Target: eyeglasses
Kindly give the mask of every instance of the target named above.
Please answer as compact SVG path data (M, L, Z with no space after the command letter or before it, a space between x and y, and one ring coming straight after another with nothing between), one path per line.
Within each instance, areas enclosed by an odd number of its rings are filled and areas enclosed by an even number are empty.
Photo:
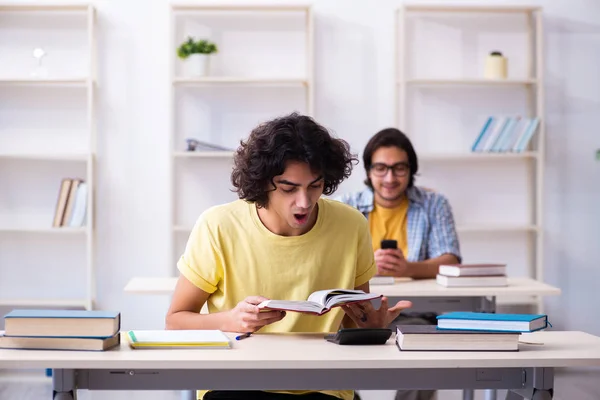
M376 176L383 177L388 174L388 170L392 170L393 175L397 177L403 177L407 175L410 170L410 166L404 162L400 162L393 165L389 165L382 163L375 163L370 166L370 171Z

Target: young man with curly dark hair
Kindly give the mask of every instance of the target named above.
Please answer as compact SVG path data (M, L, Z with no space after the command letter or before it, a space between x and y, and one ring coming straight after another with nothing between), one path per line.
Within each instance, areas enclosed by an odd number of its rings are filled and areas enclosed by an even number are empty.
M315 290L338 288L369 290L369 281L376 271L367 221L359 211L341 203L321 196L334 193L340 183L350 175L355 158L350 152L347 142L332 137L327 130L309 117L295 113L260 124L240 146L235 154L232 181L240 200L210 208L200 215L191 233L185 250L178 263L180 275L166 319L167 329L217 329L232 332L335 332L342 326L387 327L411 303L401 301L389 309L386 297L376 310L369 301L338 309L321 316L276 311L260 312L257 305L267 299L305 300ZM244 392L212 391L199 394L206 399L286 399L303 393L302 399L353 398L353 391L262 391ZM209 314L198 313L206 302Z

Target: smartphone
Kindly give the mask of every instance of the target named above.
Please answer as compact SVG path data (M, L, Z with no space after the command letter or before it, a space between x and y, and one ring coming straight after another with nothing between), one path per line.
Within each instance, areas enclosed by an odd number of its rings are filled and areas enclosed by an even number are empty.
M385 240L381 240L381 249L397 249L397 241L395 240L387 239L383 239Z

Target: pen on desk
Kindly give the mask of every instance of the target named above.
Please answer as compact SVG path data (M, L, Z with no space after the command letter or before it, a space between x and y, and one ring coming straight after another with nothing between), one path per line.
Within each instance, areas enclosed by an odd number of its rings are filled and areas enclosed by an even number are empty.
M236 336L235 340L241 340L245 338L250 337L252 333L250 332L246 333L245 333L241 335Z

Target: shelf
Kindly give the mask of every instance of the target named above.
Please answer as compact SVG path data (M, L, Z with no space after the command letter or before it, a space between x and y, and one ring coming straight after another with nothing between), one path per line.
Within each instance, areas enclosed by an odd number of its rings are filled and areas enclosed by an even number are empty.
M86 78L80 77L82 78L42 78L38 79L30 78L0 78L0 85L7 86L65 86L86 87L90 80Z
M83 299L48 299L38 298L40 299L32 298L4 299L0 298L0 306L17 307L46 307L69 308L86 308L87 300Z
M41 4L16 4L12 5L8 4L0 5L0 12L13 11L24 11L29 12L34 11L61 11L59 12L68 11L78 11L83 12L88 10L90 6L87 4L59 4L55 5L45 4L47 5Z
M408 85L419 86L449 86L453 85L460 86L508 86L531 85L535 85L538 81L535 79L506 79L498 80L478 78L461 79L461 78L456 79L450 78L420 78L416 79L408 79L405 81L398 81L399 86L404 83Z
M519 225L485 224L487 225L481 224L483 225L469 225L457 226L457 233L500 233L523 232L537 232L539 228L535 225Z
M538 232L538 227L534 225L523 225L489 224L483 224L481 225L469 225L457 226L457 233L499 233L522 232ZM184 233L190 233L193 227L190 226L177 225L173 227L173 232Z
M0 160L5 159L24 160L47 161L79 161L83 162L87 161L89 156L86 154L0 154Z
M203 5L199 4L173 4L172 7L173 11L177 12L188 11L271 11L278 12L301 11L305 11L310 8L310 4L263 4L265 5L257 4L207 4Z
M15 227L0 226L0 233L30 233L51 234L58 235L81 234L86 234L87 230L87 227L60 227L56 228L52 227L37 227L13 226Z
M173 84L178 85L192 86L205 85L248 85L269 86L274 85L281 86L304 87L308 86L307 80L299 78L256 78L234 77L200 77L196 78L192 77L178 77L173 79Z
M406 5L403 10L410 12L442 12L473 13L531 13L540 10L540 7L530 6L503 6L499 5L489 6L468 6L470 5L451 6L441 4L437 5Z
M189 152L174 152L173 155L176 158L232 158L234 153L233 151L191 151Z
M445 153L438 154L432 153L428 154L426 153L418 156L419 161L436 161L440 162L445 161L486 161L524 159L535 159L538 157L538 153L534 151L528 151L524 152L497 152L499 153L487 152L458 153L454 154L450 153L443 154Z

